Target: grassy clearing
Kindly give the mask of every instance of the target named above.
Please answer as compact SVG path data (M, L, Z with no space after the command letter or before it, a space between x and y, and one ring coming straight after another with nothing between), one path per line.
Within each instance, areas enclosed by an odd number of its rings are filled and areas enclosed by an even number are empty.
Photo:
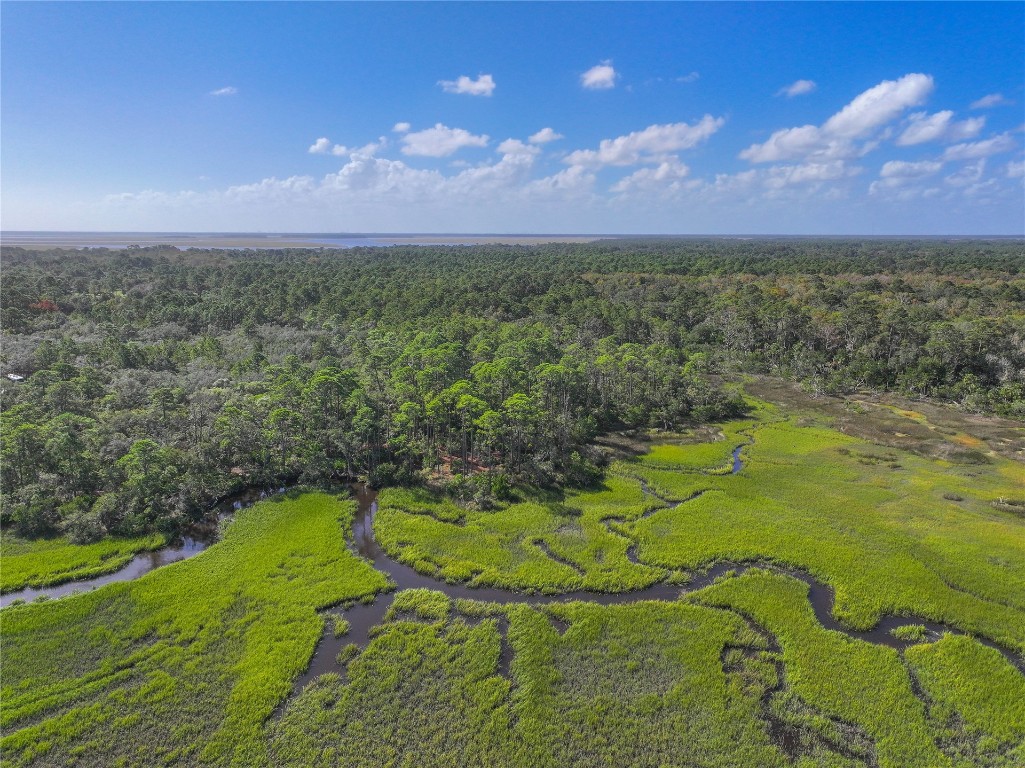
M795 695L827 715L860 726L875 742L879 764L885 768L935 767L951 764L933 742L924 707L915 695L899 655L892 649L852 639L840 633L825 630L816 619L807 598L807 585L797 579L756 570L694 593L693 599L703 604L723 607L744 613L776 636L781 646L789 683Z
M381 493L375 527L378 540L391 555L425 573L453 582L466 581L478 586L493 586L526 591L554 593L584 588L599 591L619 591L625 588L639 589L663 579L667 570L636 565L625 556L632 540L610 530L602 521L608 518L636 519L648 510L665 504L643 493L637 480L611 476L597 490L567 492L559 501L539 498L508 505L496 512L461 511L461 524L449 522L451 502L418 490L388 489Z
M581 603L551 606L552 615L523 604L496 606L459 600L460 613L442 615L439 610L446 600L442 594L415 589L395 596L404 611L417 608L417 620L393 616L349 667L346 682L336 675L324 676L310 686L269 730L273 763L284 766L582 766L785 766L785 757L770 743L759 714L761 689L746 689L723 673L719 658L726 644L760 642L738 616L698 606L649 602L610 607ZM509 679L500 672L501 624L507 622L512 661ZM567 628L560 634L552 620Z
M280 721L269 724L271 762L276 766L335 766L508 765L505 755L510 733L509 682L495 674L500 651L500 639L493 620L472 626L460 620L423 622L404 620L388 621L368 646L349 666L346 685L337 675L326 675L316 679L286 711Z
M749 419L742 419L723 423L720 427L721 432L720 439L712 442L690 443L665 443L653 445L647 453L637 459L642 466L654 469L666 469L678 471L698 471L716 474L730 471L733 463L732 453L735 448L747 442L747 431L756 423Z
M511 671L516 685L513 695L518 736L535 750L523 764L551 766L653 766L670 765L727 766L745 765L774 766L787 764L783 755L769 742L765 724L759 716L762 687L747 689L725 675L719 659L726 644L757 644L759 640L738 616L676 603L643 603L606 607L585 603L551 606L556 617L569 626L560 634L547 616L524 605L509 606L509 641L514 653Z
M1020 766L1025 684L1003 657L969 638L948 635L938 642L909 649L906 662L897 651L823 629L812 614L804 582L756 569L693 594L687 602L647 602L610 606L579 602L533 607L525 603L500 605L447 598L443 593L420 589L398 593L394 607L364 652L347 655L347 676L325 675L309 686L268 729L272 762L284 766L663 766L782 766L793 764L774 741L770 718L786 725L802 752L797 765L858 767L866 760L883 768ZM768 629L780 644L776 653L743 616ZM909 665L928 696L928 709L914 691ZM512 664L499 661L506 646Z
M755 418L722 426L729 438L712 444L669 445L677 469L670 469L666 450L615 463L600 490L567 493L556 503L536 496L493 512L453 511L451 503L422 492L385 491L375 530L389 553L424 572L451 580L550 593L582 588L616 591L640 588L679 570L700 569L718 560L770 560L805 569L836 589L835 615L853 628L870 628L886 613L921 615L1025 651L1025 518L1004 508L1025 489L1025 465L994 455L984 464L958 464L868 442L835 430L829 421L809 411L788 412L759 402ZM739 474L698 473L693 468L715 469L723 455L713 453L743 443L747 434L755 441L743 449L744 467ZM687 501L674 508L642 491L642 483L664 499ZM636 542L639 565L626 556L631 543Z
M166 538L160 533L125 539L107 538L92 544L76 545L63 538L26 540L4 533L0 546L0 594L28 587L46 587L74 580L90 578L118 570L128 564L137 553L160 548L166 544Z
M1025 527L1022 520L993 506L992 502L1025 486L1025 466L996 456L986 465L958 465L879 446L844 435L808 417L764 422L754 433L755 443L744 450L745 466L740 475L702 478L715 491L637 522L627 531L639 541L638 555L643 562L666 568L694 569L716 560L772 560L803 568L836 588L836 616L855 628L870 628L886 613L919 615L958 626L1019 649L1025 649ZM665 475L650 475L649 485L664 487ZM633 467L637 477L648 477L644 467Z
M932 703L930 715L939 729L938 740L963 763L976 766L1025 765L1025 679L1013 669L999 653L964 636L946 635L939 642L909 648L906 652L907 660Z
M2 614L4 652L0 748L6 765L267 765L263 725L310 657L324 624L317 610L345 600L371 595L387 587L385 578L346 550L343 537L351 522L354 504L325 494L307 494L297 498L263 502L239 514L222 541L196 557L158 569L140 579L53 602L5 609Z

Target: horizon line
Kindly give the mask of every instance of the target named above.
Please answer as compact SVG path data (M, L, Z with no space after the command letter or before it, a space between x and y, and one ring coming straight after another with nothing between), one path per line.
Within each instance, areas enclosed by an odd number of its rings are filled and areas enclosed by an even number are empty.
M565 237L588 238L688 238L699 237L794 238L833 237L889 238L899 237L916 238L1000 238L1025 239L1025 232L1012 234L990 233L872 233L845 232L833 233L754 233L744 232L722 233L633 233L549 232L445 232L407 231L357 232L338 231L328 232L271 230L267 231L225 230L218 231L180 230L11 230L0 230L0 238L6 235L18 236L33 235L111 235L234 236L243 235L270 238L322 236L367 237L501 237L520 238Z

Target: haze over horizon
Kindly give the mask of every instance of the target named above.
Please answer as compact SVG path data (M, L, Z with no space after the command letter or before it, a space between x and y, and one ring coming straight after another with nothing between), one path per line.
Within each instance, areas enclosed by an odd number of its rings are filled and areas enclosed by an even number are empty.
M238 233L475 233L671 235L1020 235L1025 233L1024 85L1020 63L1025 57L1025 5L1008 3L762 4L131 4L5 3L2 36L3 231Z

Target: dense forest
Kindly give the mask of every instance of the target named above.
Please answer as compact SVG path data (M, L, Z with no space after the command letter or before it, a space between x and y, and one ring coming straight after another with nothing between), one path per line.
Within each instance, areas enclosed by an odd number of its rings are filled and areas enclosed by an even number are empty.
M179 250L172 247L37 251L3 248L2 353L3 384L2 461L3 521L25 536L64 532L76 541L155 530L172 532L201 517L216 498L240 486L363 476L378 485L444 482L451 493L484 508L516 483L585 485L601 473L601 455L591 447L594 437L613 429L668 429L742 414L745 406L728 382L745 371L795 379L813 392L842 393L871 388L951 401L966 409L1025 419L1025 249L1020 241L618 240L587 244L275 250Z

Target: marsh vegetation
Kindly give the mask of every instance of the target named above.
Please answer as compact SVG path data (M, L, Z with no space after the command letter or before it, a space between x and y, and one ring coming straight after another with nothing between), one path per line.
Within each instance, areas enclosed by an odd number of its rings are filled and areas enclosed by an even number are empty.
M609 244L258 253L151 248L109 252L4 252L4 365L27 376L3 387L1 591L78 583L163 547L211 518L214 502L244 488L291 488L234 513L213 545L193 557L84 593L0 610L0 761L6 766L457 766L1017 766L1025 763L1025 468L1022 254L1015 244L619 242Z
M91 594L4 610L4 756L11 765L198 764L337 765L791 765L1017 765L1025 742L1024 543L1020 518L989 503L1023 486L1022 465L994 454L983 465L923 457L840 433L823 411L750 399L753 416L695 434L653 438L648 450L622 453L595 487L560 493L517 486L514 499L482 512L436 491L389 490L348 502L344 496L304 493L243 509L220 543L193 559ZM729 473L736 444L743 445L741 471ZM311 657L317 673L301 677Z

